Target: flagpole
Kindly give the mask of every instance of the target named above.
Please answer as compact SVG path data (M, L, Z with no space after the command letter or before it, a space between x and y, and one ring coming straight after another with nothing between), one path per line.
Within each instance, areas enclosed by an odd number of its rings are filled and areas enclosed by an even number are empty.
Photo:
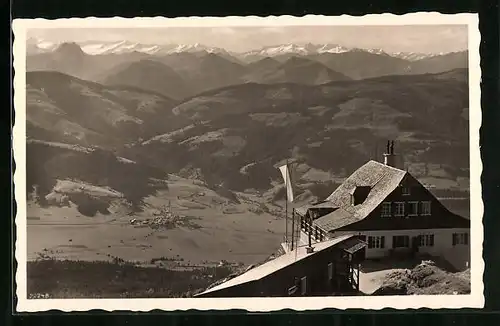
M285 241L287 248L289 244L288 243L288 160L287 158L286 164L285 183L285 226Z
M293 204L292 207L292 220L291 239L291 250L292 250L296 247L295 238L295 210ZM290 179L293 179L292 174L292 168L293 162L288 169L290 177ZM289 181L292 182L292 180ZM292 204L292 201L291 202Z
M295 211L292 204L292 232L289 233L292 235L292 241L291 250L293 250L294 241L295 235ZM292 171L290 167L288 168L288 172L290 175L290 179L292 176ZM287 188L287 192L288 194L288 190Z
M297 256L299 244L300 233L301 225L300 221L297 221L297 226L296 224L297 230L295 234L296 238L296 244L295 257L295 261L297 260Z
M294 248L295 231L295 210L292 206L292 233L291 231L292 236L291 243L291 250L295 249Z

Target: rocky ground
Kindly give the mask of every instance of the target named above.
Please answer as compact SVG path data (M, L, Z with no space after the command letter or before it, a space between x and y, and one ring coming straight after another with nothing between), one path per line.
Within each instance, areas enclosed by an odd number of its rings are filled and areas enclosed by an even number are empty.
M469 294L471 290L470 279L470 270L455 273L449 272L439 267L433 261L424 261L411 269L394 270L383 277L381 286L371 295L448 295Z

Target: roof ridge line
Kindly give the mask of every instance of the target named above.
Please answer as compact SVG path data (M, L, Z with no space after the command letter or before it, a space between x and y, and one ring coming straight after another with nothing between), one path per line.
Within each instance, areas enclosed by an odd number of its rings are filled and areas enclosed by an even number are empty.
M387 173L385 173L379 178L380 179L376 181L373 185L372 187L371 185L372 190L378 183L380 183L382 179L384 179L387 175Z
M385 167L396 170L399 172L403 172L406 173L409 172L404 170L388 165L387 165L383 163L379 162L375 160L371 160L368 162L374 162Z

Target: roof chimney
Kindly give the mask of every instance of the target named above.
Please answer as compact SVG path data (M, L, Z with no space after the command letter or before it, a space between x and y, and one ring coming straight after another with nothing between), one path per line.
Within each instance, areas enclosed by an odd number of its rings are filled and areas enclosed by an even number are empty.
M396 154L394 154L394 141L389 141L387 142L386 153L382 154L384 155L384 164L393 167L395 167L396 161Z

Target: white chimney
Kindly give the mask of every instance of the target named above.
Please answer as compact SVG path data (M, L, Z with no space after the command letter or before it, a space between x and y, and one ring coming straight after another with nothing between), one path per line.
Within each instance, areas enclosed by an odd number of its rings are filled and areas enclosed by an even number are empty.
M394 141L388 141L387 143L386 152L383 154L384 158L384 164L392 167L396 167L396 155L394 152Z

